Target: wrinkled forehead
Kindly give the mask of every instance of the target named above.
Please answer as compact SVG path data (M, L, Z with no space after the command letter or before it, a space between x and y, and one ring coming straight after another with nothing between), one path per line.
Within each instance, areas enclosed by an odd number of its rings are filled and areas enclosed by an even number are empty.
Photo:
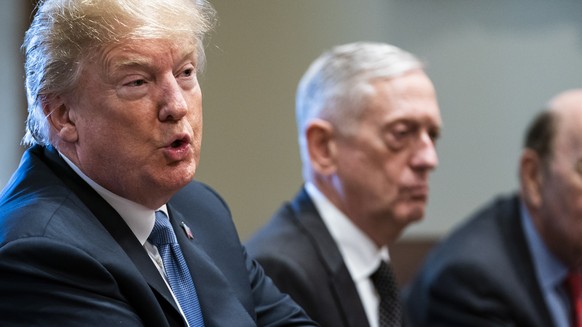
M582 141L582 90L578 89L563 92L551 100L548 106L550 111L556 117L556 128L555 145L565 145L581 147Z
M94 53L94 59L105 59L114 53L121 60L130 60L139 54L148 53L171 53L177 56L183 57L187 55L197 57L199 49L196 40L185 38L145 38L143 39L128 39L99 47Z
M87 57L84 64L98 65L103 69L105 73L116 70L122 67L137 66L149 66L154 64L163 57L177 59L181 60L187 58L191 60L193 65L197 66L198 50L196 42L190 39L174 39L157 38L153 39L148 39L126 40L98 48L95 52Z
M439 108L434 87L427 75L422 71L416 70L394 78L377 80L373 84L375 90L368 100L371 107L376 107L376 110L382 111L395 119L407 117L413 118L431 125L438 127L442 124Z

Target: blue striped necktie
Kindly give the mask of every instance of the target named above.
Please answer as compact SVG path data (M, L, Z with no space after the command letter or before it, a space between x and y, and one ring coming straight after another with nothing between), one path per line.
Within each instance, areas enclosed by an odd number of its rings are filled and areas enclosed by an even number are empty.
M186 263L169 220L164 211L156 211L155 216L155 225L148 239L150 243L156 246L162 259L168 282L187 320L190 327L203 327L204 324L200 306L193 281Z

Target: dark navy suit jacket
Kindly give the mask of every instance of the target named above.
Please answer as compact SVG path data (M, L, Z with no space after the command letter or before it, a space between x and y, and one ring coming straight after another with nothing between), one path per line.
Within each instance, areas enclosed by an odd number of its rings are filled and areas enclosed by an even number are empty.
M520 219L520 204L518 196L500 197L480 210L458 228L430 253L419 274L408 293L406 301L410 325L414 327L435 326L466 326L481 327L502 326L525 327L549 327L554 326L536 277L531 254L528 247Z
M259 261L267 273L282 291L290 294L293 299L303 307L310 317L325 327L369 327L368 320L355 285L351 277L338 248L307 192L302 188L292 202L284 204L266 225L246 243L249 255Z
M51 147L35 146L25 152L20 166L0 196L0 326L186 326L161 276L145 250L117 212L74 172ZM289 297L279 292L264 274L262 268L249 258L239 240L227 206L219 196L206 186L197 182L192 182L173 197L168 204L170 218L196 286L206 327L263 326L316 326ZM178 225L182 222L186 223L195 234L191 241Z

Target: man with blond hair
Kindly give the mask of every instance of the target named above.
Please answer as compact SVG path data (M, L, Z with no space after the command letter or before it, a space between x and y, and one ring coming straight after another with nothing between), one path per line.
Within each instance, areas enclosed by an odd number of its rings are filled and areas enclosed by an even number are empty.
M95 1L42 0L25 37L26 79L29 112L24 143L30 145L13 177L0 194L0 326L208 326L316 326L288 296L279 292L257 264L249 259L239 240L226 204L214 191L193 179L199 160L202 132L201 92L197 77L204 63L203 38L212 25L213 10L204 0L103 0Z

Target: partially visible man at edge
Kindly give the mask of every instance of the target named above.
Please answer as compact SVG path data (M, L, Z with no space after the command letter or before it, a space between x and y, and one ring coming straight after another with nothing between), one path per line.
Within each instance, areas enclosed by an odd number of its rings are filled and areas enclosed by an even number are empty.
M31 146L24 154L19 167L0 195L0 326L217 326L316 326L288 296L280 293L260 267L248 257L238 238L227 206L219 196L206 186L193 180L199 159L202 131L201 92L196 75L203 65L203 37L212 25L213 9L204 0L101 0L97 1L47 0L41 2L25 38L26 82L29 106L25 143Z
M299 84L296 100L296 114L300 151L303 164L304 185L292 201L283 205L268 224L249 240L247 247L250 255L258 260L280 289L290 294L316 322L329 327L354 326L400 326L402 322L399 295L389 265L388 246L393 243L407 226L423 217L428 198L429 173L438 165L435 143L441 131L441 118L433 85L423 70L423 66L415 56L394 46L381 43L358 42L337 46L320 56L309 68Z
M582 327L582 88L563 92L553 98L545 109L534 118L527 130L519 163L520 190L513 195L500 196L486 204L455 230L430 253L407 297L407 310L414 327L435 326L508 326L531 327Z

